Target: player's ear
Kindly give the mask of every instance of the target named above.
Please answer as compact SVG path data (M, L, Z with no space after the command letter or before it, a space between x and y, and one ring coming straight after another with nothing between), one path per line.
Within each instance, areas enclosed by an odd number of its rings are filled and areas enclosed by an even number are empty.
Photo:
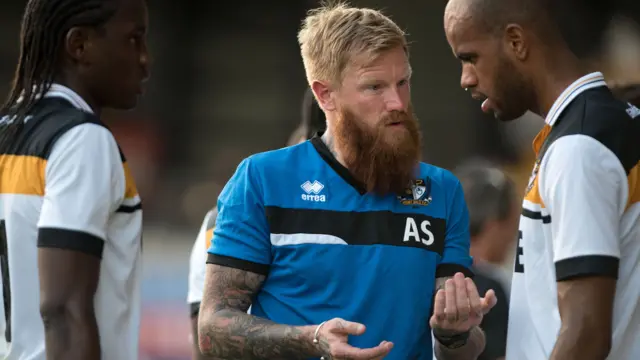
M320 108L326 111L333 111L337 108L331 96L331 90L329 84L324 82L319 81L315 81L311 84L311 88L317 100L318 104Z
M73 27L66 33L64 46L67 54L74 62L85 63L89 60L88 52L91 47L91 37L90 30L85 27Z
M528 46L523 28L519 25L515 24L510 24L506 26L504 34L506 45L515 58L521 61L527 60L528 52Z
M96 53L94 43L97 36L99 36L95 29L83 26L78 26L70 28L66 34L64 40L64 48L67 55L72 61L81 64L89 65L95 61L97 56L103 56L100 54Z

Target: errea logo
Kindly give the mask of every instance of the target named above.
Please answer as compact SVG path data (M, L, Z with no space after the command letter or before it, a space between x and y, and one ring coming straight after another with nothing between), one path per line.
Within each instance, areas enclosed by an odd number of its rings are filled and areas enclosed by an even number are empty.
M629 106L626 110L627 114L633 119L634 119L639 116L640 116L640 109L630 103L629 102Z
M302 184L301 187L304 192L301 196L301 199L305 201L318 202L325 202L327 197L323 194L320 194L324 188L324 185L316 180L312 181L314 182L307 181Z

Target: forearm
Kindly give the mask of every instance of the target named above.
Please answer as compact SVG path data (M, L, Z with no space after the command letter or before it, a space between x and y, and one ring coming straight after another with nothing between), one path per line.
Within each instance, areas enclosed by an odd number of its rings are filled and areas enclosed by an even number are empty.
M435 355L438 360L475 360L483 352L485 345L485 334L478 326L471 328L469 337L465 345L455 349L449 349L436 340L434 345Z
M199 330L199 339L200 349L203 354L218 359L256 360L263 359L301 359L321 356L320 347L313 344L314 326L307 326L299 327L277 324L268 320L253 316L239 310L227 309L222 309L210 314L201 314Z
M46 354L47 360L77 360L94 359L98 360L101 358L100 339L95 316L92 310L83 311L83 315L76 312L61 309L43 312L42 316L45 332L45 338Z
M561 329L553 351L549 360L602 360L606 359L609 353L611 344L611 337L602 336L602 332L598 330L592 331L581 331L576 328L566 327L568 328Z
M198 315L196 314L191 317L191 332L192 354L192 360L210 360L215 358L204 356L199 349L198 336Z

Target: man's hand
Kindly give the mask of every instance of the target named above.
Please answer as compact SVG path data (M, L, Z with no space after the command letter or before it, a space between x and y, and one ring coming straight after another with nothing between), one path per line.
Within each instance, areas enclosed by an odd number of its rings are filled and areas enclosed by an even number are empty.
M434 331L434 335L450 336L467 332L482 322L483 316L491 310L497 303L497 299L493 290L489 290L482 299L479 295L478 291L472 279L466 277L461 273L457 273L453 278L446 280L444 288L437 291L434 301L434 312L430 320L430 325Z
M199 348L204 355L216 359L255 360L297 359L316 358L323 356L328 359L380 360L389 353L393 344L385 341L373 348L361 349L350 346L347 341L349 335L362 335L366 329L363 325L339 319L329 320L321 326L293 326L278 324L266 319L246 314L251 302L263 284L265 276L247 271L208 263L203 297L198 322ZM317 329L318 343L313 342Z
M376 347L365 349L356 348L348 344L348 335L362 335L365 331L365 326L361 324L347 321L339 318L335 318L323 324L318 331L318 338L319 342L318 346L322 349L324 358L336 360L341 359L365 360L382 359L390 352L393 347L393 343L387 341L383 341ZM315 335L315 329L312 335L312 340Z

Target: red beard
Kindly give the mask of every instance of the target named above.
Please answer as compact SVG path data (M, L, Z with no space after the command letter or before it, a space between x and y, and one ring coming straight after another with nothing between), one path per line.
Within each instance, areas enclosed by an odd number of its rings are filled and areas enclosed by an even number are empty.
M413 113L411 106L407 112L393 111L378 122L375 128L368 127L364 121L358 118L349 110L343 109L333 127L333 133L337 149L342 156L345 165L356 179L363 184L368 192L374 192L380 195L387 195L391 193L402 194L412 181L416 178L421 151L421 135L417 119ZM390 129L389 126L404 126L405 129ZM388 125L393 123L398 125Z

